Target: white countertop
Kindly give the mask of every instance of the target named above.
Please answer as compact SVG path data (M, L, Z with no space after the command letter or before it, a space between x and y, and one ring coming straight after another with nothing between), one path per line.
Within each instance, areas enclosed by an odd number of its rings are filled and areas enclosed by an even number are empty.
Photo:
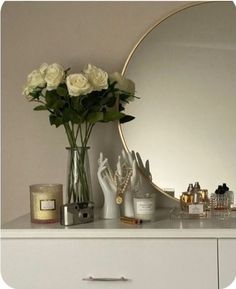
M213 218L187 219L171 219L168 215L166 210L159 210L154 221L152 222L145 222L139 225L133 225L121 223L120 220L103 220L96 217L94 222L72 226L65 227L60 225L59 223L49 224L34 224L30 222L30 215L28 214L20 217L4 225L1 231L1 238L5 239L6 238L236 238L236 211L232 212L231 216L224 220Z

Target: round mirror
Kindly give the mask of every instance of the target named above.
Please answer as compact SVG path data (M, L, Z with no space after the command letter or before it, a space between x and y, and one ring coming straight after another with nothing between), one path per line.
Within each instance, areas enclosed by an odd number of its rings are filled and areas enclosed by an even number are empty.
M136 46L128 59L123 71L125 76L132 79L136 84L136 93L140 98L127 107L126 113L135 116L135 120L120 126L122 139L127 149L139 152L143 159L149 159L154 184L162 189L169 188L174 188L176 198L186 189L189 183L199 182L202 188L208 189L211 194L219 184L227 183L231 190L236 191L236 9L233 2L205 2L186 8L167 17L146 33Z

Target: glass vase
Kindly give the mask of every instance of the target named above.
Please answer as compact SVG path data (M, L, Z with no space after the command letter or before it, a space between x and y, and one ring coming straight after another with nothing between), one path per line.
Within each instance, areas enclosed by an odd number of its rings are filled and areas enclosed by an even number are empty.
M77 202L79 203L92 201L92 191L90 171L88 152L89 147L75 147L77 148L67 147L68 155L67 180L67 193L68 203L72 203Z

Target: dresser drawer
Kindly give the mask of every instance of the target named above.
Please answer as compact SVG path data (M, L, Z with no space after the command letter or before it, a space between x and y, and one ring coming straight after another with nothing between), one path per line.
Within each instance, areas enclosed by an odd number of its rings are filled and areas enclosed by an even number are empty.
M216 240L202 239L193 240L175 239L17 239L2 240L2 274L5 282L16 289L87 289L91 288L98 289L164 289L217 289L217 271ZM82 280L93 276L97 281ZM109 281L102 281L98 278L110 278ZM122 277L129 280L120 279Z
M220 289L221 289L232 286L232 288L235 288L236 282L236 267L235 263L236 257L236 240L234 239L219 239L218 249L219 251L219 279ZM234 286L230 284L234 281Z

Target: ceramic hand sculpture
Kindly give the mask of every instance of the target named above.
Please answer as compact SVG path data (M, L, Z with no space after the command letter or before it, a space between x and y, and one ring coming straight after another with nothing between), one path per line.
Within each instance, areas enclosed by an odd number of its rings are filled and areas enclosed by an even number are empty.
M122 211L122 215L128 217L134 217L134 213L133 198L134 194L139 190L141 183L141 178L139 173L137 169L137 164L131 153L125 152L123 149L122 152L121 157L119 157L117 167L117 177L120 184L121 182L120 189L122 193L122 179L125 182L129 169L132 173L128 185L125 189L125 192L123 192L123 203L121 207Z
M115 173L111 169L107 159L104 159L103 155L104 154L100 153L100 157L98 161L99 166L97 176L104 195L103 218L108 219L114 219L119 217L120 213L120 205L119 207L116 201L118 195L119 196L121 205L122 211L122 215L129 217L134 217L133 204L133 192L139 189L141 179L137 171L136 161L130 153L126 153L122 150L122 155L118 157L117 167Z
M97 174L99 183L103 192L104 196L104 203L102 213L102 217L105 219L115 219L119 218L120 214L120 209L116 202L117 187L116 182L114 176L114 174L111 169L107 158L104 159L103 155L101 152L100 155L98 162L98 166L99 166Z
M150 171L150 167L149 160L146 160L145 165L144 165L140 155L138 152L136 154L133 150L132 152L132 156L134 160L135 159L138 165L139 169L145 177L150 178L148 179L152 180L152 176Z

